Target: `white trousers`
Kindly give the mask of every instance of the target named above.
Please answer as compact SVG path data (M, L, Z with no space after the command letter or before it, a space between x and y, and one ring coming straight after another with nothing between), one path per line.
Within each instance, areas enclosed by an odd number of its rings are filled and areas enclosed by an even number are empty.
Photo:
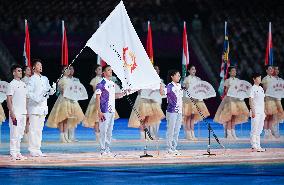
M20 146L21 140L23 137L26 124L26 115L16 115L17 125L13 125L13 123L11 119L11 117L9 117L10 137L10 153L11 155L15 155L20 154Z
M180 130L182 123L182 114L180 113L171 113L167 112L166 114L167 124L167 130L166 134L167 144L167 149L170 150L176 150L177 145L178 141L178 138Z
M103 113L104 117L105 117L105 121L101 122L101 121L99 122L100 136L100 142L101 152L110 152L110 147L112 136L113 127L114 123L114 113Z
M260 143L260 134L262 133L264 124L265 115L263 114L257 114L254 116L256 117L251 119L251 127L250 140L252 148L258 149L261 148Z
M29 137L29 145L28 149L30 153L36 154L41 152L40 147L41 149L42 135L42 131L44 126L45 116L46 115L29 115L29 123L30 121L28 137Z

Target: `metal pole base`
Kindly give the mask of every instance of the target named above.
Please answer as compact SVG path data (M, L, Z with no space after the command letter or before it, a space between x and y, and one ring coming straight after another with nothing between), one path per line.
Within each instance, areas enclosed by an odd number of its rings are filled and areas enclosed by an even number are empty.
M211 156L216 156L216 154L209 153L206 153L202 155Z
M147 151L147 144L146 133L147 129L144 129L145 143L144 151L144 155L141 155L140 158L144 158L147 157L145 158L149 157L153 157L153 156L148 154Z
M211 156L216 156L216 154L211 153L210 146L209 144L207 150L207 151L208 152L202 155Z
M146 153L146 154L140 156L140 158L144 158L153 157L153 156Z

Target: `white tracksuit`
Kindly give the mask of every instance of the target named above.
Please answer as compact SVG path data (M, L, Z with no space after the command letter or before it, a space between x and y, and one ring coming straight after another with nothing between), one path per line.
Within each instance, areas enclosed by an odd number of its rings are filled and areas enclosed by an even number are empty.
M35 74L31 76L31 77L28 84L28 95L29 99L28 106L29 120L30 124L29 129L29 145L28 150L29 150L31 154L37 154L41 153L41 151L42 131L44 126L45 116L47 115L48 111L47 100L49 96L55 93L55 89L51 88L48 78L44 76Z
M264 98L265 96L263 88L261 86L253 85L251 89L250 96L251 99L252 97L252 102L254 106L255 112L255 118L252 118L251 121L251 127L250 140L252 147L252 148L257 149L261 148L260 143L260 134L262 133L264 124L265 114L265 109Z
M19 80L15 80L14 78L9 84L7 92L7 96L12 96L12 109L14 114L15 114L17 124L15 126L10 116L9 117L10 137L10 154L13 156L20 154L20 145L22 137L23 137L26 123L27 105L26 107L27 99L27 91L26 84Z

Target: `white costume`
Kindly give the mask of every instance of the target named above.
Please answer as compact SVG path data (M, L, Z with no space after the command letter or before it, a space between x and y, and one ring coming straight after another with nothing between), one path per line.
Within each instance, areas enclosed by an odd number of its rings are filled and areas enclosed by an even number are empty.
M77 141L75 137L75 128L69 128L68 131L68 139L72 141ZM80 82L80 80L79 79L75 77L71 77L70 80L73 82Z
M261 86L253 85L251 89L250 98L252 98L252 102L254 106L253 106L255 110L255 117L251 119L251 130L250 137L251 135L250 141L253 149L261 149L260 142L260 135L262 132L264 124L265 114L265 107L264 98L265 96L263 88Z
M10 153L12 157L16 157L21 154L20 153L20 143L24 133L26 123L27 105L26 107L27 101L27 88L25 83L19 80L17 80L13 79L9 84L7 92L7 96L12 96L12 110L16 118L16 121L13 125L13 121L10 116L9 118L10 136Z
M21 80L27 85L29 81L30 77L24 76Z
M36 74L35 74L30 77L30 79L28 85L28 96L29 100L28 105L29 120L30 124L29 131L29 145L28 149L30 152L32 156L41 156L42 154L40 149L41 145L42 137L42 131L44 124L46 114L47 115L48 111L47 100L49 96L55 93L55 87L51 88L48 78L44 76Z

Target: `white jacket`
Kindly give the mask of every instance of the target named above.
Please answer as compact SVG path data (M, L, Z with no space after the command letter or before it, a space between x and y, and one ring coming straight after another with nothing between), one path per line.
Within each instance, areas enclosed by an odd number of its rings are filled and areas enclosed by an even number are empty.
M28 99L29 97L28 106L28 112L29 114L42 115L47 115L48 111L47 100L49 97L49 95L53 95L54 94L56 89L53 86L53 88L50 86L48 78L44 76L35 74L31 76L28 83Z

